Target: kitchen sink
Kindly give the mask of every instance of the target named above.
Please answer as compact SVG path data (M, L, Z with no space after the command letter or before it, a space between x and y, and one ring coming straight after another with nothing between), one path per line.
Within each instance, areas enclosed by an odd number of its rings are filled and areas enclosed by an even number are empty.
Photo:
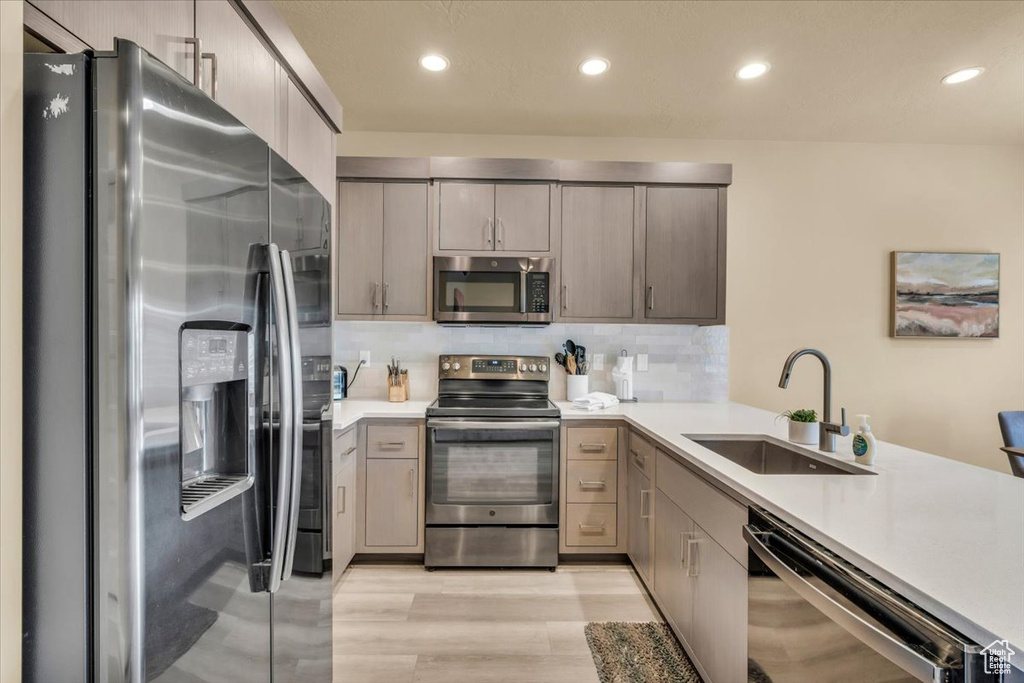
M841 461L833 460L830 456L813 454L796 449L781 440L761 435L732 435L728 436L684 435L688 438L721 456L757 474L766 475L850 475L875 474L875 472Z

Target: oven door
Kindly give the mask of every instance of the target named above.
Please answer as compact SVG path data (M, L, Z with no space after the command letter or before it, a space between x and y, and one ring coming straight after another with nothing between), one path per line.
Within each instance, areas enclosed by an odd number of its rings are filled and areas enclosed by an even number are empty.
M426 499L426 524L434 525L558 525L558 503L559 421L551 419L475 420L453 418L428 420Z

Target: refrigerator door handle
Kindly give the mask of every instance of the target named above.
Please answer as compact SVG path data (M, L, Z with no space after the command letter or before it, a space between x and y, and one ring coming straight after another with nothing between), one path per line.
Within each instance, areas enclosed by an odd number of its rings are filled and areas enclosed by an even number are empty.
M297 304L292 264L289 250L280 250L281 267L284 278L284 290L290 341L291 341L290 357L292 366L291 375L292 382L293 420L291 427L292 453L291 492L289 502L290 513L288 537L282 579L286 580L291 577L297 539L302 477L303 451L303 431L301 427L303 412L302 366L301 351L299 347L299 330Z
M280 434L278 484L276 494L277 503L273 531L273 543L271 553L269 591L274 594L279 589L284 572L286 547L290 524L293 460L292 452L295 428L293 388L294 390L292 347L280 253L275 243L267 246L271 286L271 296L275 317L278 375L278 385L280 392L279 416Z

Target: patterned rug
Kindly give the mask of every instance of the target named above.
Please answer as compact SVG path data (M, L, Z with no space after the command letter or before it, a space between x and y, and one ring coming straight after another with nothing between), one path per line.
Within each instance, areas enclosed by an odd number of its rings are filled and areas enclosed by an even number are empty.
M585 632L601 683L701 683L702 679L666 624L655 622L593 622L586 625Z

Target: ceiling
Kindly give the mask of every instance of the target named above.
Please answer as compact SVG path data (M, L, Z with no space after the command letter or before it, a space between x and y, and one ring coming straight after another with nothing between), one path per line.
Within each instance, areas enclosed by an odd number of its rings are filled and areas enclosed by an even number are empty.
M997 2L921 1L804 2L432 1L345 1L275 0L276 6L345 108L345 130L497 134L669 137L673 138L1024 144L1024 1ZM983 76L958 86L941 85L941 77L961 67L985 66ZM739 65L757 60L770 62L772 70L760 79L742 82L733 76ZM611 61L611 69L600 77L583 77L576 68L589 55L601 55ZM429 73L417 66L419 56L436 50L452 61L447 72Z

